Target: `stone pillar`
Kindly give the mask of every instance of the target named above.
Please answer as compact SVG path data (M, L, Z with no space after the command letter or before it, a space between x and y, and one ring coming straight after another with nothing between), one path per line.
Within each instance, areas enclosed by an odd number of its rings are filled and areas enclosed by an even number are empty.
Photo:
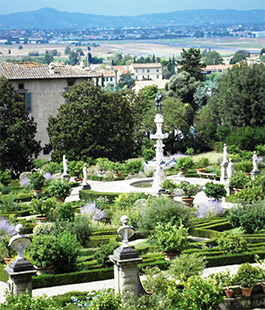
M9 266L5 268L5 273L9 276L8 285L8 290L10 294L17 295L26 293L26 290L30 294L32 294L32 276L36 274L36 271L31 263L24 257L23 253L25 248L29 246L31 242L31 238L27 235L22 235L23 227L20 223L16 227L16 231L18 234L10 239L9 244L13 249L17 251L18 255L14 260L10 262Z
M127 225L128 220L128 216L122 216L121 221L123 222L123 226L120 227L117 232L122 239L122 245L114 251L114 255L110 255L110 259L114 264L114 272L115 292L123 294L128 293L133 295L138 296L145 293L140 281L138 263L142 262L142 258L139 257L137 252L132 248L128 244L128 240L134 233L134 228Z

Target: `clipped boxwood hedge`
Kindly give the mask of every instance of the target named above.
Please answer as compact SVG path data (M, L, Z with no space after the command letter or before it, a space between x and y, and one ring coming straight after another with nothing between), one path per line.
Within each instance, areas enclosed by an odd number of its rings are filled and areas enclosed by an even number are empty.
M112 204L114 201L117 196L118 198L119 193L112 193L98 192L90 190L80 190L79 193L79 198L82 200L94 201L95 200L99 197L103 196L107 198L108 199L110 204Z
M109 242L114 241L117 239L117 235L101 235L97 236L90 236L89 241L88 239L87 246L90 248L94 248L99 247L104 244L108 244Z
M49 274L38 276L32 276L32 283L33 289L56 286L71 284L90 282L111 279L114 277L114 268L112 267L110 268L105 268L89 270L75 272L55 275Z

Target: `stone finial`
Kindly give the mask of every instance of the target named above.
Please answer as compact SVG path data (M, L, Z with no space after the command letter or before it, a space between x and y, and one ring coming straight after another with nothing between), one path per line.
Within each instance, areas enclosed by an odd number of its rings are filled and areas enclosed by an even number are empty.
M122 226L118 229L117 233L122 240L122 247L126 247L128 246L129 238L131 238L134 234L135 230L136 229L132 226L127 225L129 219L128 218L126 215L123 215L120 219L123 224L123 226Z
M24 258L24 254L23 256L24 251L30 244L32 240L31 239L28 235L23 235L23 228L22 224L17 224L15 228L15 231L18 233L10 239L9 244L9 246L16 251L17 251L18 255L18 258Z
M50 74L54 74L54 70L55 66L53 62L52 61L49 65L49 72Z
M80 68L83 69L85 68L85 65L83 61L81 61L80 64Z

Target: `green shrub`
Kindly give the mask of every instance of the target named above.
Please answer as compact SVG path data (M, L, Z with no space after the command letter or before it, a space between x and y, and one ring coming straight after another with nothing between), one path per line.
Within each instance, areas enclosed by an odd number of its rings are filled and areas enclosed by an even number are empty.
M144 288L150 292L157 294L161 293L164 294L167 292L168 284L168 276L166 273L162 273L160 269L156 266L154 267L148 267L144 269L144 273L145 279L143 283Z
M260 277L259 269L248 262L247 263L243 263L239 268L237 272L234 277L235 282L236 282L242 286L242 287L249 288L253 287L254 284Z
M146 194L142 192L138 193L137 193L131 192L133 193L124 193L117 195L119 196L115 198L114 204L114 208L116 209L120 209L124 210L128 208L132 208L133 204L138 200L140 199L144 199L148 198L149 195Z
M264 193L263 186L261 185L257 186L251 187L247 187L243 189L232 197L231 198L233 202L235 202L240 203L240 202L253 204L264 199Z
M90 190L83 190L79 191L79 197L81 200L90 201L94 202L96 199L103 196L106 197L107 200L108 198L109 204L112 204L116 198L117 196L118 198L119 193L111 193L101 192L97 192Z
M247 242L241 235L230 233L222 233L217 240L218 247L223 251L226 251L228 254L239 253L243 252L247 250Z
M186 207L180 203L175 203L172 199L166 198L162 196L158 197L152 197L154 196L148 198L142 214L142 220L139 227L141 231L145 234L150 235L152 234L157 224L160 223L167 224L165 223L171 222L173 226L177 224L179 225L181 221L184 226L189 228L189 229L193 226L192 219L193 216L191 208Z
M60 199L64 199L70 195L71 189L71 183L61 180L55 180L51 182L50 183L47 189L47 190L50 196L53 197L53 196Z
M143 164L142 160L131 160L129 161L128 161L124 164L124 168L127 173L130 174L135 174L139 173L139 171L143 168Z
M235 170L238 171L242 171L246 173L250 173L253 168L253 164L252 161L248 160L244 160L240 161L241 162L235 164Z
M230 133L226 140L227 145L233 145L237 147L241 150L254 151L256 146L257 145L262 144L264 141L265 135L265 131L264 127L252 127L246 126L248 127L238 127Z
M73 222L72 223L64 224L63 225L67 231L68 229L72 234L72 235L76 236L78 242L83 246L87 246L89 239L90 236L92 232L91 231L90 222L88 218L86 216L82 215L77 215L79 216L75 216L75 218Z
M33 189L36 190L41 190L44 185L45 179L43 175L37 172L34 173L29 176L29 180Z
M154 233L154 237L156 240L160 249L165 252L170 253L174 253L179 252L183 250L187 247L188 243L188 238L187 240L188 232L188 228L185 228L181 222L180 225L173 225L169 222L165 224L162 224L158 223L155 228Z
M120 209L115 210L112 215L111 218L111 223L113 226L118 228L119 227L122 225L120 218L124 215L128 216L129 220L128 225L130 225L136 228L139 228L140 223L142 219L142 214L140 209L131 207L124 210Z
M33 232L34 236L43 235L52 235L55 231L56 227L54 223L40 223L42 224L38 224L34 227Z
M231 177L229 181L230 181L230 185L237 189L240 189L246 186L247 183L251 180L250 176L247 175L243 172L242 171L238 171Z
M61 205L60 204L59 211L59 215L57 221L60 222L60 221L65 222L63 221L73 222L75 217L75 212L72 206L72 203L70 202L66 203L65 203Z
M54 265L56 260L58 260L59 252L60 254L59 245L56 237L52 235L36 235L38 236L34 236L33 240L30 246L31 247L28 247L26 251L32 261L32 263L38 267L44 268L47 267Z
M187 282L186 287L183 291L183 298L180 299L180 303L177 305L182 309L188 310L201 309L212 309L224 300L223 292L222 292L221 288L215 286L213 280L209 279L203 279L198 276L191 276Z
M258 231L265 228L265 205L264 201L261 202L253 204L249 204L241 206L242 205L232 207L229 211L227 215L227 217L232 227L242 227L246 233L252 234L253 232Z
M260 156L265 156L265 144L260 144L256 146L257 155Z
M82 161L71 161L67 163L67 166L68 170L67 170L70 176L75 177L81 177L83 176L83 172L84 162Z
M192 167L193 163L192 158L188 156L183 156L178 159L176 164L176 168L181 169L187 169Z
M210 162L209 164L209 159L205 157L201 157L203 158L200 158L196 164L197 168L207 168L205 167L209 166Z
M77 265L76 261L78 256L80 247L80 243L77 240L77 236L73 235L68 231L63 231L57 235L57 239L60 248L58 257L54 264L54 268L56 273L62 273L74 271L77 269Z
M45 165L46 163L46 161L47 160L38 158L33 160L33 164L36 169L38 169Z
M143 156L145 161L151 161L155 156L155 150L151 149L145 149L143 152Z
M225 189L225 186L222 184L210 182L208 182L205 184L205 188L204 191L207 197L209 198L213 198L218 200L222 198L223 197L225 197L227 193Z
M121 296L120 294L116 294L114 291L109 289L110 290L105 290L101 291L101 293L96 295L93 299L92 297L92 302L89 307L92 310L116 310L120 309L121 299L122 301Z
M206 265L206 257L204 256L200 256L200 255L196 253L191 253L193 254L182 254L171 262L168 270L168 274L175 279L178 280L186 282L190 276L201 275Z
M1 197L0 205L1 207L1 212L11 212L20 210L20 205L15 201L15 197L13 193L10 193L10 194L2 196Z
M6 171L1 171L0 169L0 183L1 183L6 186L11 182L11 172L10 170Z
M58 306L50 296L48 299L47 295L43 294L42 296L34 297L27 293L23 294L21 294L17 296L11 294L7 294L5 303L0 304L0 306L1 310L41 310L45 309L52 310L63 310L63 308Z
M119 243L115 241L112 241L107 244L103 244L96 252L94 256L94 257L99 265L106 267L112 266L114 264L110 261L109 256L109 255L113 255L114 250L118 248L120 245Z
M160 186L161 186L162 189L166 190L166 193L171 194L172 194L177 187L177 185L172 179L168 179L168 178L166 179L162 182Z
M49 172L51 174L59 173L61 172L60 165L58 163L54 162L50 162L46 164L42 167L42 172L44 173Z

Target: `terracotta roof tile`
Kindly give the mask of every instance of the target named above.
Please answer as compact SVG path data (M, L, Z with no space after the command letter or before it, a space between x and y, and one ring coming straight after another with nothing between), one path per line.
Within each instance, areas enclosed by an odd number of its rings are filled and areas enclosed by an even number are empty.
M17 64L4 62L0 62L0 76L3 76L10 80L42 79L49 79L68 78L72 78L93 77L96 75L79 68L74 68L70 66L57 66L55 65L54 69L54 73L51 73L48 65L41 65L35 66L24 64Z

